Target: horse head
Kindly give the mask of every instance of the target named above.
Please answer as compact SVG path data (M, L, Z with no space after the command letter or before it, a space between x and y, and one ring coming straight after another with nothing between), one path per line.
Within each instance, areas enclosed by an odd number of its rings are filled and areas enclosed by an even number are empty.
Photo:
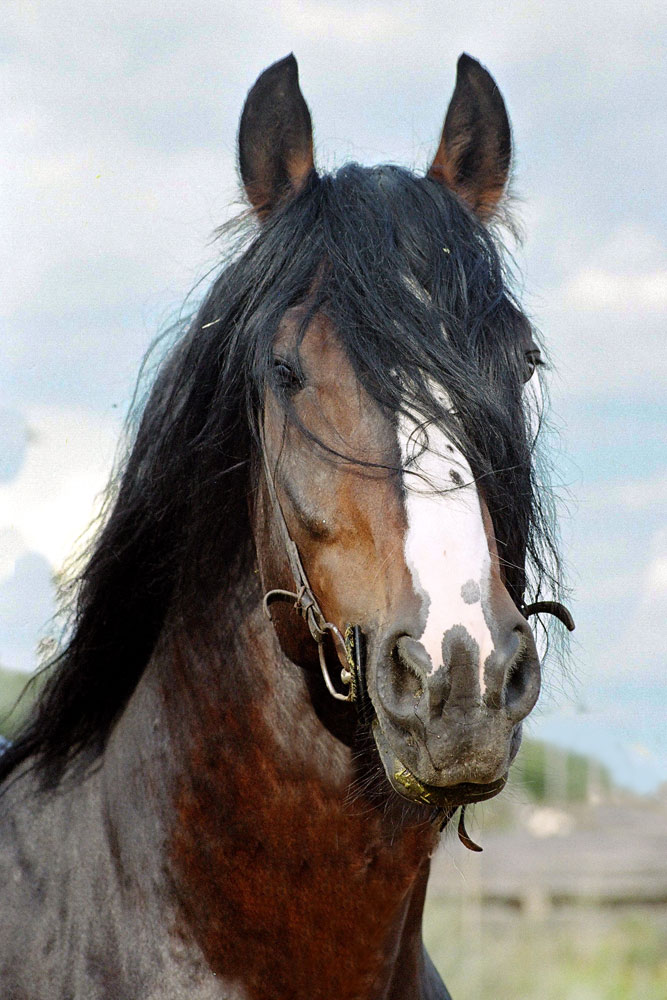
M258 423L262 484L255 496L252 515L262 585L269 594L293 592L306 621L300 623L292 608L272 605L272 617L283 653L307 671L317 670L318 651L328 686L337 657L344 681L350 682L349 653L340 637L356 626L364 641L362 692L380 759L392 787L404 797L445 808L489 797L501 789L520 742L521 723L534 707L540 690L540 666L533 635L520 610L531 517L531 440L520 388L533 372L538 353L527 321L504 288L486 226L500 203L510 166L510 129L503 101L493 79L477 62L463 55L437 154L424 179L387 167L368 172L363 191L352 167L333 183L315 172L310 114L299 88L296 62L291 56L263 72L248 97L240 125L240 166L248 196L268 236L297 202L320 199L309 228L295 238L324 247L307 287L296 289L273 334ZM309 612L314 599L321 635ZM334 206L334 223L321 205ZM323 624L338 638L330 643Z

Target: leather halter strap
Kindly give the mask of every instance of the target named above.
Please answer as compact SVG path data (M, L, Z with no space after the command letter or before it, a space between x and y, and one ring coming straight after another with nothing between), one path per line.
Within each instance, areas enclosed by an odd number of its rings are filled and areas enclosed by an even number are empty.
M263 604L266 615L271 620L271 604L275 601L290 601L306 622L312 637L317 644L321 672L328 691L337 701L351 702L357 700L359 684L358 648L359 638L354 642L356 629L350 627L346 630L345 639L334 623L327 621L311 588L296 545L289 532L275 487L274 478L268 464L263 427L260 422L260 443L266 483L274 515L295 583L295 592L279 589L271 589L264 595ZM341 682L349 688L347 695L337 691L331 679L326 662L324 642L328 632L345 657L346 667L342 668L340 675Z

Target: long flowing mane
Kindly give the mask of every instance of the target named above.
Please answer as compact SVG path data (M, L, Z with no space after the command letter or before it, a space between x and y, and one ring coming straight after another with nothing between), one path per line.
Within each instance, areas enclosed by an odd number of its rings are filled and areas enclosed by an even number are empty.
M559 569L548 490L535 479L535 453L521 392L526 319L517 305L499 244L457 197L432 180L393 166L366 168L351 164L324 178L313 177L303 192L263 226L237 258L220 272L196 316L160 366L123 469L113 484L108 513L77 582L70 629L63 648L46 668L46 681L30 718L0 761L0 781L26 760L39 769L47 785L56 782L70 761L88 765L99 756L112 728L130 698L163 630L233 588L252 559L248 502L264 388L272 369L272 341L281 316L295 303L309 299L309 316L321 309L330 317L363 386L388 414L409 410L446 426L469 460L492 516L508 590L520 604L527 581L532 596L558 589ZM443 405L441 389L446 391L452 409Z

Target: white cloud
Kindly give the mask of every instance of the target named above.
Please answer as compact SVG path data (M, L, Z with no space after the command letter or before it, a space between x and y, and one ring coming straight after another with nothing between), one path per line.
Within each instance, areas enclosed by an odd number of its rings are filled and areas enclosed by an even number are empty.
M55 570L60 570L99 509L99 497L107 482L113 458L118 429L111 420L106 421L86 411L73 408L31 410L26 416L34 435L21 474L11 483L0 487L0 530L8 543L5 571L10 570L23 550L42 554Z
M600 675L609 678L619 678L636 685L656 684L664 689L664 678L667 665L667 540L667 527L661 527L650 538L646 560L637 575L636 586L627 586L618 601L619 621L615 624L616 638L611 630L607 646L595 653L600 665Z
M0 409L0 483L7 482L16 476L23 462L28 441L28 429L21 414L13 410Z
M45 314L66 315L84 308L112 308L166 296L170 285L180 289L194 281L203 267L217 258L210 241L215 228L230 216L229 203L237 196L234 167L224 156L203 151L172 154L156 151L111 150L106 144L93 152L84 146L57 157L32 157L24 161L22 173L14 179L9 197L2 265L5 272L12 275L0 307L8 322L23 314ZM226 187L221 181L221 175L228 178Z
M24 552L17 560L10 576L0 580L0 664L5 667L31 672L38 665L37 654L38 643L41 639L53 637L52 617L55 610L55 593L50 566L43 556L33 552Z
M661 624L663 629L667 623L667 523L652 536L650 545L651 557L644 575L644 588L643 603L648 606L650 612L658 612L661 616ZM667 635L665 641L665 647L667 651ZM657 605L662 605L661 609Z
M306 4L292 0L282 0L278 7L284 26L288 29L316 40L325 38L330 42L334 40L348 44L361 44L365 46L376 46L394 33L405 32L417 12L398 5L380 2L362 3L345 3L332 0L311 0Z
M603 486L598 483L587 487L579 493L579 500L587 511L617 511L621 509L635 512L646 511L667 505L667 472L660 472L654 476L642 479L605 482Z
M25 541L18 529L14 527L0 527L0 583L12 575L14 572L17 560L27 549Z
M553 260L563 272L563 285L549 295L574 308L589 310L615 310L624 316L667 311L667 246L657 231L637 222L614 224L610 224L597 240L591 240L590 229L573 227L556 233L553 243ZM549 225L549 212L547 208L545 226ZM607 323L608 317L605 313L602 320Z
M647 570L646 576L648 588L654 593L663 596L667 596L667 555L662 555L653 559Z
M667 309L667 270L656 270L635 274L626 274L595 268L584 268L566 281L563 291L565 301L572 306L591 310L606 309L639 310L659 311Z
M652 395L658 398L667 375L667 353L664 349L665 326L667 322L667 246L658 232L635 223L609 226L605 234L595 243L583 232L561 233L554 241L554 262L562 271L562 282L548 290L539 309L541 324L563 385L569 393L590 396L591 392L606 395L631 392L638 403Z

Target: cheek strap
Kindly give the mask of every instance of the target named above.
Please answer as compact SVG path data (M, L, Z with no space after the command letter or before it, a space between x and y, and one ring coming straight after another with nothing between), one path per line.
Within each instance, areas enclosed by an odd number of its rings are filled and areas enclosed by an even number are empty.
M357 701L361 684L361 677L357 662L360 656L361 641L354 642L355 627L348 626L344 638L337 626L326 619L310 585L296 545L289 532L275 487L273 475L269 467L263 427L260 421L260 442L265 479L275 519L295 584L295 592L279 589L271 589L264 595L263 604L266 615L272 621L270 607L274 601L290 601L308 625L313 640L317 643L321 672L328 691L335 700L347 702ZM344 658L346 665L340 670L340 681L349 690L344 694L337 691L328 672L324 644L328 632Z

